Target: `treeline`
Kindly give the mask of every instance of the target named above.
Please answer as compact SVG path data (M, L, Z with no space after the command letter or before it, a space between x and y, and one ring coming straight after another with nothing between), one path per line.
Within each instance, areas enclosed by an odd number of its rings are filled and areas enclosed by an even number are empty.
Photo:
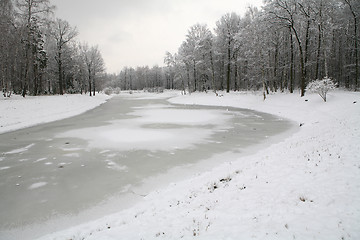
M4 96L8 96L13 92L17 94L28 95L76 93L90 92L91 96L98 89L103 77L104 67L104 62L97 46L90 46L86 43L77 43L76 38L78 34L76 27L72 27L67 21L54 17L54 7L49 0L0 0L0 86Z
M140 89L152 87L177 88L190 91L217 90L247 90L282 91L286 90L292 92L297 89L304 95L307 83L312 80L321 79L327 76L331 78L341 87L354 90L359 89L359 34L358 25L360 13L360 1L356 0L265 0L263 9L250 8L242 18L237 13L225 14L216 23L216 27L213 31L205 25L196 24L190 28L184 41L176 53L166 53L164 60L166 67L152 67L124 68L119 75L110 76L110 86L125 89Z
M243 17L235 13L227 13L217 21L215 29L209 29L206 25L196 24L189 29L184 41L175 53L166 53L164 59L165 67L126 67L118 74L104 74L104 62L97 46L90 46L86 43L79 44L75 39L79 32L66 21L54 17L54 7L49 0L0 0L0 89L6 96L12 92L24 95L76 93L89 92L93 94L105 86L122 89L155 89L162 88L192 91L217 90L241 90L288 91L293 92L296 88L304 96L306 84L312 80L330 77L341 87L354 90L359 89L359 31L360 1L354 0L265 0L263 9L249 8Z
M151 90L172 89L180 89L181 85L175 84L176 82L173 75L169 72L167 67L160 67L156 65L150 68L147 66L132 68L134 67L124 67L119 74L106 74L105 78L106 80L106 86L114 89L127 90Z

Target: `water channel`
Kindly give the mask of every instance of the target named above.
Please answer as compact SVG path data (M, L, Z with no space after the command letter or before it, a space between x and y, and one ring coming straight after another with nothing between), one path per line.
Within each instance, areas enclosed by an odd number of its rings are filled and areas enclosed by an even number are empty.
M31 238L103 216L130 206L143 194L156 188L181 179L197 171L204 171L229 159L225 158L204 164L207 159L227 153L245 153L249 147L264 143L267 139L285 132L292 127L293 123L275 116L244 109L180 105L169 104L165 99L144 98L133 96L121 96L113 98L101 106L78 116L0 135L0 239ZM171 176L165 174L172 170Z

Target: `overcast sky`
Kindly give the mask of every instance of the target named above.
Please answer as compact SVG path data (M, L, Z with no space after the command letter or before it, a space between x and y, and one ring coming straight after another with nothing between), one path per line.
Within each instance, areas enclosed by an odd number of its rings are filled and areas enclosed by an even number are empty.
M80 34L78 38L81 42L85 41L92 45L98 45L100 49L105 62L108 73L118 73L124 66L134 67L147 65L151 67L156 64L162 66L165 53L167 51L174 53L185 39L188 29L196 23L207 24L212 31L216 22L223 15L228 12L235 12L243 16L248 6L261 6L262 0L103 0L99 1L95 0L51 0L57 6L56 13L56 17L66 20L73 26L77 27Z

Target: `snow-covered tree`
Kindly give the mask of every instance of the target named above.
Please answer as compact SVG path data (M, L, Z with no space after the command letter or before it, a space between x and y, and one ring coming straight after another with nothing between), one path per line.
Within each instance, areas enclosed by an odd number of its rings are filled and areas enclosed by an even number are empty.
M52 34L56 42L56 54L55 58L58 66L58 70L59 92L62 95L64 92L64 80L63 59L63 52L66 45L79 34L76 28L71 27L69 23L66 21L58 18L54 23Z
M310 92L314 92L319 94L322 99L323 99L325 103L326 101L327 92L336 88L336 85L330 78L326 77L321 80L315 80L311 82L307 85L307 90Z
M23 35L21 42L24 44L23 53L25 57L25 61L24 72L22 78L23 79L21 84L22 88L22 95L24 98L29 90L33 92L33 94L37 94L39 82L38 81L38 62L39 54L41 55L45 53L38 45L42 45L43 39L43 34L42 29L49 21L50 16L53 12L55 7L51 4L50 0L16 0L15 3L17 15L19 16L20 24L19 26L24 29Z
M232 14L228 13L222 16L220 20L216 24L215 32L218 39L222 46L219 52L225 58L226 56L226 91L228 92L230 91L231 77L231 69L232 57L234 54L236 39L235 37L240 30L240 24L241 20L240 16L233 12Z
M89 92L90 96L95 96L96 88L96 78L97 76L105 71L105 65L100 51L97 45L91 47L86 43L80 45L80 49L83 62L85 64L86 70L88 74L88 82Z

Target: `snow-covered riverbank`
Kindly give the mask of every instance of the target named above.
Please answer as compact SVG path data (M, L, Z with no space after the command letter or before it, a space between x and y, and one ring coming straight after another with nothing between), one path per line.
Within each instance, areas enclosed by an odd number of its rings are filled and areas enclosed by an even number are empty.
M302 98L295 94L276 94L268 96L267 100L263 102L260 94L234 93L218 97L211 93L198 93L188 96L179 96L169 100L174 103L199 104L247 108L279 115L298 122L300 130L286 139L252 155L238 158L229 163L219 166L208 172L202 173L182 182L172 183L166 188L153 192L145 197L143 201L131 208L107 217L47 236L41 239L183 239L197 238L202 239L360 239L360 139L360 94L341 91L330 92L327 103L323 102L319 96L312 94Z
M98 94L94 97L90 97L87 95L81 95L77 94L75 95L53 96L38 96L36 97L28 96L24 98L18 95L13 95L9 98L0 97L0 134L11 131L36 125L54 121L74 116L85 112L102 104L110 97L104 94Z

